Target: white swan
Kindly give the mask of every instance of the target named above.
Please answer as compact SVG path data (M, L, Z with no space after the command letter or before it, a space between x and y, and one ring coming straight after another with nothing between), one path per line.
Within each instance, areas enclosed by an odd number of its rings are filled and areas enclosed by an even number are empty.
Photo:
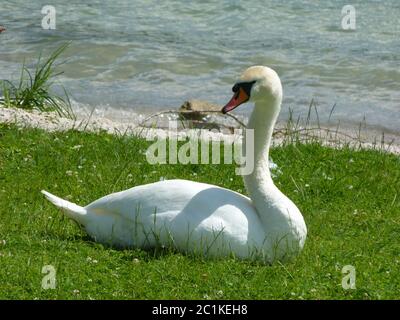
M304 245L307 231L303 217L297 207L274 185L268 166L269 147L275 122L279 113L282 97L282 89L280 79L274 70L263 66L255 66L247 69L233 88L234 95L230 102L222 109L224 113L232 110L244 102L251 101L256 103L248 124L248 128L254 129L254 170L250 175L244 176L244 182L251 199L239 193L213 185L184 180L168 180L139 186L103 197L84 207L74 204L43 191L48 200L64 211L66 215L79 223L95 241L122 247L132 247L149 248L157 246L173 246L182 252L199 253L208 256L227 256L231 254L242 259L255 259L270 263L276 260L284 261L297 255Z

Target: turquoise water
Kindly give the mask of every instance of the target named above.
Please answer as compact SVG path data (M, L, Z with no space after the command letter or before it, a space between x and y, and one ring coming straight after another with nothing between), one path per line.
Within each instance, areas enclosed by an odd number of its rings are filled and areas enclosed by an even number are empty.
M204 1L200 2L178 1L142 1L126 0L103 1L51 0L56 9L56 30L43 30L41 8L50 1L0 0L0 25L6 26L8 30L0 35L0 79L18 79L21 62L25 59L32 66L40 51L48 52L66 41L73 41L64 55L66 61L62 68L65 72L59 79L71 94L77 109L95 106L120 113L125 110L148 113L158 110L179 107L184 100L195 98L223 104L230 98L232 84L239 73L248 66L259 64L271 66L280 74L284 88L282 120L287 118L289 108L293 109L295 115L306 115L311 100L316 101L321 122L327 124L332 105L337 104L330 122L357 124L364 119L370 125L400 132L400 0L374 1L350 1L356 10L356 31L341 30L342 8L349 1ZM245 106L241 112L248 113L250 108Z

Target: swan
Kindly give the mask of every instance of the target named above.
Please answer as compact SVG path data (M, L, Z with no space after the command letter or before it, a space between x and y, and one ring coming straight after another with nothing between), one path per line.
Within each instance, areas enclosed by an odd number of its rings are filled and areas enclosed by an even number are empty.
M254 66L246 69L232 89L234 93L233 97L222 109L223 113L229 112L245 102L254 102L255 106L248 122L248 128L254 130L254 169L250 174L243 176L245 186L250 198L228 189L213 185L185 180L168 180L137 186L127 190L107 195L83 207L62 199L42 190L47 199L60 209L70 218L79 223L95 241L119 247L137 247L146 249L158 246L166 247L171 246L182 252L200 254L206 257L223 257L232 256L242 259L255 260L270 264L276 261L288 261L297 255L304 246L307 230L303 217L296 205L277 188L272 180L268 164L270 144L274 126L280 110L282 95L281 79L273 69L263 66Z

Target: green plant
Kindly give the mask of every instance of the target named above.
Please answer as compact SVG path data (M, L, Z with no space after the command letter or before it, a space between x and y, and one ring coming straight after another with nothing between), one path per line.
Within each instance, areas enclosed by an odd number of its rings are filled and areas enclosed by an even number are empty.
M15 107L28 110L37 109L41 111L56 111L58 115L70 118L75 118L69 97L64 87L62 87L64 92L64 97L51 93L50 88L54 83L54 79L63 72L55 72L55 62L62 52L68 47L69 43L59 46L43 63L41 54L40 54L33 74L26 66L24 61L19 81L17 85L8 80L2 80L2 86L3 96L0 101L5 107Z
M179 178L220 185L241 193L246 193L241 177L235 174L235 164L152 165L147 162L144 152L153 143L137 137L125 135L110 135L105 132L92 133L73 130L62 132L47 132L38 129L20 128L15 125L0 124L0 299L398 299L400 289L399 260L400 248L398 237L400 230L400 158L379 149L328 148L316 143L289 143L271 148L271 156L282 171L273 181L299 207L307 223L308 234L304 249L296 259L289 263L269 266L233 258L205 260L201 254L186 255L167 248L118 250L95 242L43 197L39 190L45 189L80 205L85 205L106 194L157 181L162 177L169 179ZM55 266L57 283L54 290L42 290L43 268L47 265ZM342 287L343 269L347 264L356 268L356 289L346 290Z

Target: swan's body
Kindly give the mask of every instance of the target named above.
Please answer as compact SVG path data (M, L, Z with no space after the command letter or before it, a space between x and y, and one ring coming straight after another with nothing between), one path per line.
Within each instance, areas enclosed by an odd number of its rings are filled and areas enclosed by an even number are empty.
M279 113L282 95L282 91L279 78L273 70L266 67L251 67L241 76L241 82L237 85L234 98L224 108L224 112L229 111L250 98L256 105L248 124L248 128L254 129L254 171L243 179L251 199L236 192L212 185L184 180L170 180L139 186L100 198L83 208L43 191L49 200L64 211L68 216L84 226L86 230L96 241L124 247L135 247L148 248L158 246L172 246L184 252L198 253L210 256L226 256L232 254L240 258L256 259L271 262L294 257L303 247L307 231L302 215L295 205L274 184L270 175L268 164L268 152L274 124Z

